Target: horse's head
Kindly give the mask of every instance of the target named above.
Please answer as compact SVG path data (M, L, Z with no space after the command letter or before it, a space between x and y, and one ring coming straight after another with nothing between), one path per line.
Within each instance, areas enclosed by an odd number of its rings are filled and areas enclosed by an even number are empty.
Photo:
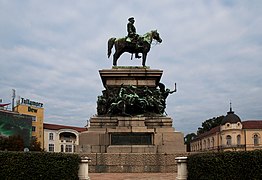
M152 33L152 38L156 40L157 42L161 43L162 41L162 40L158 32L156 31L158 30L153 30Z

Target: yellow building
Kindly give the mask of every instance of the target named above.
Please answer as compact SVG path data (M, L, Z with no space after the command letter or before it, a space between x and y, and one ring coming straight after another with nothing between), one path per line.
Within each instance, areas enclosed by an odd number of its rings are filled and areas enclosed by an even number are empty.
M43 126L44 118L44 112L43 103L32 101L28 99L21 98L18 102L16 107L14 108L14 112L15 111L22 114L34 116L36 118L33 118L32 123L32 136L33 138L37 138L37 141L40 142L42 149L44 146Z
M221 123L221 125L214 128L209 131L199 135L194 139L190 142L190 148L191 152L210 151L248 151L258 149L262 149L262 144L261 140L262 132L262 120L250 120L241 122L241 119L233 112L230 106L230 110L224 118Z

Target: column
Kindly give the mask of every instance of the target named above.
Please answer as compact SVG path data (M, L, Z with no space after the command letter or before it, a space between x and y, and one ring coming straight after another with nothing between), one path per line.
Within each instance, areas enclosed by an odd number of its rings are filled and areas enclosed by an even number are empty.
M187 157L178 157L174 159L177 161L177 175L176 180L186 180L187 178Z
M89 163L91 159L87 157L82 157L81 160L79 167L78 176L80 180L88 180L90 179L88 175L88 161Z

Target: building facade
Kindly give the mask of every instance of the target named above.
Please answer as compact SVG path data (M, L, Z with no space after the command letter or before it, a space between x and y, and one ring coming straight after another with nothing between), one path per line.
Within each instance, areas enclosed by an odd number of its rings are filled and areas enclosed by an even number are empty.
M191 152L210 151L249 151L258 149L262 149L262 144L261 140L262 132L262 120L249 120L241 122L241 119L233 112L230 106L230 110L224 118L221 123L221 125L214 128L209 131L199 135L194 139L190 142L190 148Z
M76 149L79 144L79 134L82 132L88 130L85 128L68 126L53 124L44 123L44 150L48 152L59 152L72 153L76 152Z
M44 147L44 143L43 128L44 116L44 112L43 103L32 101L28 99L21 98L17 103L17 105L14 109L14 111L19 113L29 115L34 117L32 121L32 138L36 138L38 142L40 142L42 148Z

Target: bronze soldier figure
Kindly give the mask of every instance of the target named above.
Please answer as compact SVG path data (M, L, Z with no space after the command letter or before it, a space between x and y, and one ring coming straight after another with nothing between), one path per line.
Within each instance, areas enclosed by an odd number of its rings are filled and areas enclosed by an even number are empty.
M137 45L138 44L138 40L139 36L140 35L136 34L136 29L134 25L135 21L134 17L131 17L127 20L129 21L127 25L127 28L128 36L131 40L131 43L133 43ZM135 58L141 58L138 53L135 53Z

